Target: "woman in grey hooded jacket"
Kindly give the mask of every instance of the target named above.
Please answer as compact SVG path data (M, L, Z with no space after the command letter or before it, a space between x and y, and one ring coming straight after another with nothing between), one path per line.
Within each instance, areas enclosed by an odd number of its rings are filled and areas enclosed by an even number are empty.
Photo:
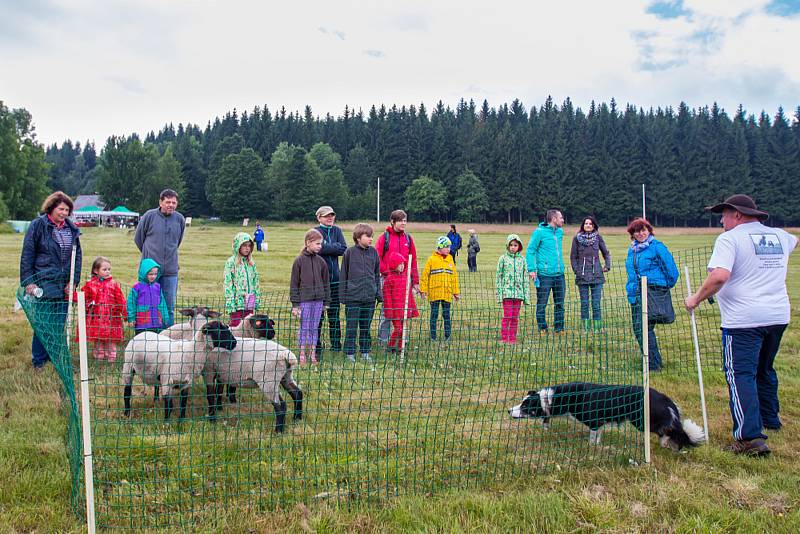
M611 267L611 255L602 237L599 233L599 228L594 217L588 215L583 221L579 230L573 239L570 256L572 269L575 274L575 282L579 289L581 318L585 331L590 331L592 327L592 321L589 316L589 305L591 300L592 317L594 330L599 332L602 328L601 304L603 285L605 281L604 273L609 271ZM600 254L601 252L606 263L602 267L600 263Z

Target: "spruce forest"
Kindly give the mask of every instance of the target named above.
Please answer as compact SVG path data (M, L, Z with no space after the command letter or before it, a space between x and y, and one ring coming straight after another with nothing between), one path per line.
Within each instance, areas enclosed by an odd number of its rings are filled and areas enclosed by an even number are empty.
M774 116L749 114L741 107L732 115L715 105L693 109L686 105L646 110L630 105L621 110L614 101L592 105L584 111L568 99L558 106L549 96L541 106L528 109L518 100L496 107L462 100L454 110L440 103L429 111L425 106L373 107L366 114L346 107L342 115L319 117L307 106L303 114L258 107L249 112L232 111L202 127L172 123L145 136L110 137L97 155L94 145L68 142L47 147L45 159L50 165L47 186L71 194L99 192L108 205L124 204L140 212L156 205L158 192L167 186L179 191L181 212L195 216L215 215L231 220L247 216L271 220L309 220L319 204L333 205L340 219L373 220L376 214L377 183L380 178L381 217L384 221L392 209L405 208L413 220L480 222L520 222L541 220L547 208L560 207L569 223L594 213L601 225L621 225L641 212L641 184L646 184L648 217L659 226L710 226L718 222L702 209L732 193L748 193L772 215L770 225L800 224L800 196L793 194L800 171L800 107L788 118L780 107Z

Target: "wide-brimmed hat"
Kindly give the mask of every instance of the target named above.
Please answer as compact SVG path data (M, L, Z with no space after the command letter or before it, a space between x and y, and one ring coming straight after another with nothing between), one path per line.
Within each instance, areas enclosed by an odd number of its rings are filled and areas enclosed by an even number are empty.
M739 194L728 197L724 202L704 208L714 213L720 213L726 208L733 209L745 215L753 216L763 221L769 218L769 213L758 210L756 204L752 198L747 195L742 194Z

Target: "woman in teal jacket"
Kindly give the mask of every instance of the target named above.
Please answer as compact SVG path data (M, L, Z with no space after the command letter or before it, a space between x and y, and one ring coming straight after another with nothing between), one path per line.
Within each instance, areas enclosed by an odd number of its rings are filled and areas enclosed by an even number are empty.
M664 244L654 238L652 225L645 219L637 218L630 223L627 230L631 237L632 241L626 261L627 280L626 289L628 300L631 305L633 329L641 350L642 346L642 319L640 278L647 277L648 287L665 288L672 288L677 282L680 275L672 255ZM648 335L649 365L651 371L660 371L662 367L662 359L654 329L655 324L648 320Z

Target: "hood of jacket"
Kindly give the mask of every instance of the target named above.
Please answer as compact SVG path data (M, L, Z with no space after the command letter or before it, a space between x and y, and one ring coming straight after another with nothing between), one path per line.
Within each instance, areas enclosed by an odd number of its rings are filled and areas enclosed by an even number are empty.
M405 258L400 253L396 252L391 252L388 256L387 265L391 271L396 271L397 267L401 264L406 262Z
M253 240L249 234L245 232L238 232L234 237L232 245L232 251L234 256L238 255L240 247L245 243L249 242L253 243Z
M138 272L138 281L144 283L149 283L147 279L147 273L154 267L158 269L158 273L156 279L157 282L161 275L161 267L155 260L148 258L141 260Z

